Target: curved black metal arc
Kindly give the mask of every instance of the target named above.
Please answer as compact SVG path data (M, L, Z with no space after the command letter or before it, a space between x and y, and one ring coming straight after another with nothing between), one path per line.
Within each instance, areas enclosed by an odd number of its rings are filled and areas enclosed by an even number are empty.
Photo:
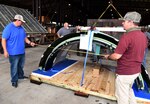
M79 49L75 50L71 50L65 49L58 48L60 49L56 48L58 49L51 53L54 55L51 55L48 59L47 57L48 60L44 63L46 63L44 69L45 71L49 69L54 65L55 61L54 59L56 58L57 60L56 56L57 58L58 53L60 53L60 51L66 51L70 52L68 51L75 52L77 55L77 52L84 54L86 54L86 52L82 51L77 50ZM107 47L108 49L108 45L103 43L99 43L104 47ZM79 41L75 41L77 42L73 41L74 44L79 44ZM90 52L87 54L95 54L91 52ZM71 43L69 45L73 43L71 41ZM64 47L63 45L62 47ZM58 56L58 58L59 58L59 57Z
M76 41L80 41L80 34L86 34L84 33L75 33L73 34L69 34L65 36L62 38L60 38L55 41L50 45L49 45L47 49L42 56L42 57L39 64L39 68L44 69L42 70L47 70L52 67L53 63L54 60L57 55L58 51L59 53L60 48L71 43ZM116 39L113 37L108 36L105 34L99 33L95 33L93 39L93 41L97 41L97 42L106 44L106 45L110 45L114 44L115 45L114 48L116 47L118 43L117 39ZM106 40L108 41L101 41L101 39ZM109 41L109 44L108 43ZM111 43L113 44L110 44Z
M77 33L75 34L71 34L67 35L62 38L60 38L50 44L46 50L43 54L40 61L39 66L39 68L44 69L45 65L45 63L48 57L53 56L52 51L53 53L54 48L60 44L60 43L64 42L68 39L72 37L73 36L78 36L81 34ZM57 49L61 47L63 47L61 46L59 47L57 47ZM65 44L66 44L67 43L65 43Z

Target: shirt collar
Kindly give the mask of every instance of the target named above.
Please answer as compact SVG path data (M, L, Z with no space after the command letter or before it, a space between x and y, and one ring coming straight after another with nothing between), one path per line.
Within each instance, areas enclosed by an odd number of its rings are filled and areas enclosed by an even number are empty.
M126 30L127 33L133 31L137 30L141 30L141 28L139 27L132 27L134 28L130 28Z

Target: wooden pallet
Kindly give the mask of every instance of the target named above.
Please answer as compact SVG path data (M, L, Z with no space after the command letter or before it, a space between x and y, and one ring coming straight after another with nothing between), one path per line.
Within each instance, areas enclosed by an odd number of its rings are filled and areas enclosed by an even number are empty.
M99 68L101 67L99 65L95 65L93 68L92 64L88 63L87 64L85 73L83 86L80 85L81 80L82 76L83 66L83 62L77 62L77 63L73 65L67 69L53 77L49 78L46 77L33 74L31 74L30 79L39 82L43 82L45 83L54 85L69 89L76 91L79 91L88 94L101 97L112 100L116 100L115 96L114 95L114 89L115 73L114 73L103 67ZM139 100L139 104L147 104L149 103L144 103L140 101Z
M55 76L51 78L47 78L43 76L33 75L31 73L31 80L35 80L37 81L46 83L58 86L65 88L71 89L72 90L79 91L93 95L94 95L106 98L113 100L115 100L114 93L114 86L115 74L110 71L104 69L100 71L99 69L99 65L96 65L94 68L91 63L87 63L87 65L85 73L83 86L80 86L81 78L82 77L83 63L81 62L77 62L77 63L73 65L67 69Z

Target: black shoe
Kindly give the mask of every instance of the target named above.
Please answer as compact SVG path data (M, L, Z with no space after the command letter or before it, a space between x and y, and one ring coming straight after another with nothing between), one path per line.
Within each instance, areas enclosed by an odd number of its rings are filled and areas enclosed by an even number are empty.
M30 77L24 76L23 77L19 77L19 79L28 79Z
M16 82L12 82L12 86L16 88L18 87L18 83Z
M25 76L22 78L27 79L30 77Z

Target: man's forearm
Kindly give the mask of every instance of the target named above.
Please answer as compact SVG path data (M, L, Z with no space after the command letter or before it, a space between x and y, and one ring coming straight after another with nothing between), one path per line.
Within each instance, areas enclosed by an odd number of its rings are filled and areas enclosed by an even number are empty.
M2 39L2 43L3 51L6 52L7 52L6 43L6 39Z
M28 44L32 43L31 42L28 38L25 38L25 42Z
M113 53L114 54L106 55L105 56L106 59L115 60L119 60L117 59L121 58L122 55L121 54Z

